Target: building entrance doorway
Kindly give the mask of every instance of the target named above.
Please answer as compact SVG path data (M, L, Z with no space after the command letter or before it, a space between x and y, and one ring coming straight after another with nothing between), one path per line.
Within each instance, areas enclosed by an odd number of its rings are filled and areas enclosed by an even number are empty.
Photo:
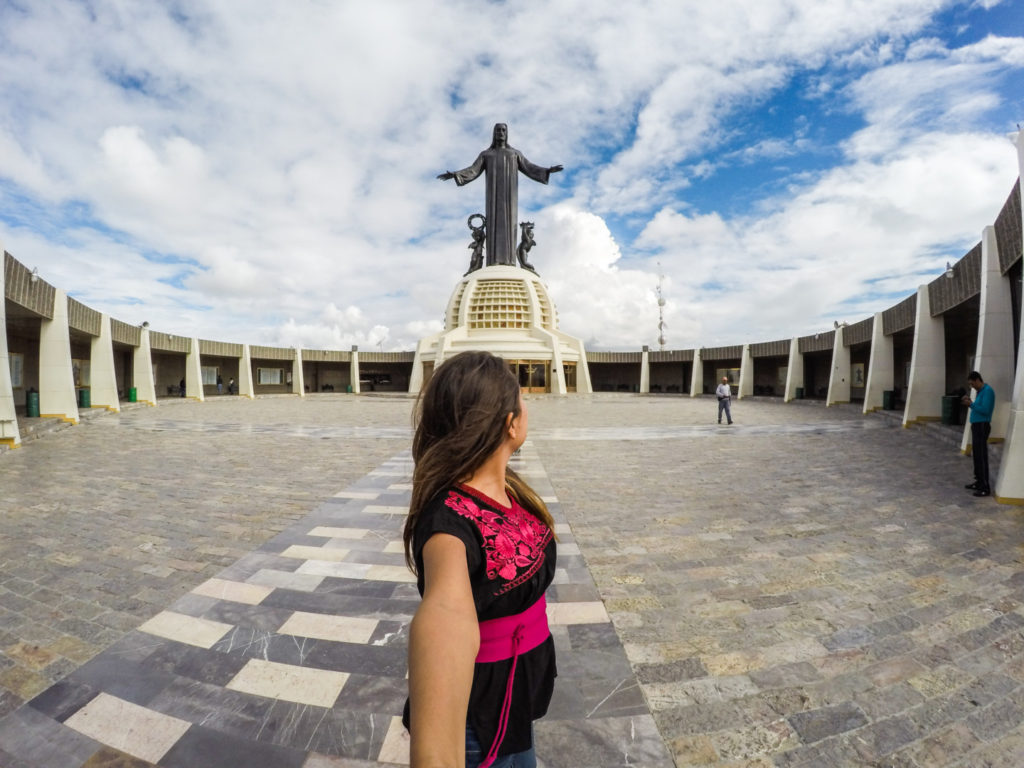
M541 360L508 360L511 371L515 374L523 393L545 393L549 391L549 376L550 362Z

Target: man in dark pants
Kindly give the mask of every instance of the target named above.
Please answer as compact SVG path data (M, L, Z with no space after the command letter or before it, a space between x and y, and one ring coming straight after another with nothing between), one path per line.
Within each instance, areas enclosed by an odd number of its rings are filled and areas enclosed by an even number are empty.
M983 381L979 372L971 371L968 375L968 383L976 393L973 403L968 395L963 396L963 404L970 408L970 421L975 479L974 483L966 485L967 489L974 491L974 496L982 497L991 495L987 446L987 442L991 429L991 420L994 408L995 396L993 389Z

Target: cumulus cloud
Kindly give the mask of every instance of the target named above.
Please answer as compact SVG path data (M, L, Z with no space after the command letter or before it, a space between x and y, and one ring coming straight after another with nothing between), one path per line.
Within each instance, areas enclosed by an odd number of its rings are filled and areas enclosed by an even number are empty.
M1023 38L958 34L945 28L949 0L790 0L624 3L607 0L530 0L516 4L445 0L429 3L246 3L242 9L184 0L173 5L65 2L0 5L0 234L9 252L103 312L168 331L214 339L316 347L412 349L418 338L439 330L449 294L468 264L466 216L483 208L483 181L461 188L434 179L441 170L465 166L488 143L493 122L510 123L510 141L535 162L567 166L549 185L520 184L520 213L537 222L534 262L549 285L565 330L600 348L632 348L657 341L657 283L661 274L670 346L789 336L851 307L868 307L880 284L897 294L965 248L995 216L1017 171L1002 114L1024 67ZM982 15L997 3L982 0L964 11Z

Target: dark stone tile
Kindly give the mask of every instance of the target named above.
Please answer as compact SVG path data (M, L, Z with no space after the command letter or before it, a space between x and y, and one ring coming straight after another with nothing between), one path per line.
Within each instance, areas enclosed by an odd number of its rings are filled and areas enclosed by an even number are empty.
M805 743L812 743L831 736L858 728L864 725L868 722L867 718L857 706L850 702L845 702L836 706L823 708L794 714L787 719Z
M601 601L600 593L594 584L580 583L576 584L559 584L550 586L547 591L549 601L554 602L597 602Z
M568 638L573 649L577 650L616 647L621 647L621 642L612 624L607 622L598 624L567 625Z
M326 710L314 707L297 707L288 710L280 716L275 709L273 721L268 721L268 726L260 738L270 738L275 744L294 747L298 749L362 760L374 760L379 753L391 722L392 714L371 713L349 709L338 709Z
M313 594L334 594L367 597L373 597L383 600L390 600L391 598L413 600L418 604L419 598L414 585L385 582L327 577L313 592ZM412 586L411 594L397 594L407 589Z
M38 768L34 766L17 758L13 755L0 747L0 765L4 768Z
M385 646L408 647L408 629L409 625L408 621L380 620L367 643L374 646Z
M868 760L877 760L891 754L919 737L920 731L912 720L905 715L901 715L874 723L860 731L854 743L858 751Z
M818 670L811 664L807 662L795 662L765 669L752 670L748 675L753 682L762 689L798 686L817 682L822 679Z
M633 675L620 679L581 679L576 682L582 694L586 718L614 718L645 715L649 712L641 689Z
M246 739L255 739L267 722L270 713L277 703L280 712L286 712L290 706L300 706L235 691L184 678L179 678L149 703L147 708L194 723L201 723L217 731Z
M556 721L544 719L535 724L535 738L538 757L551 768L562 765L587 766L591 768L610 768L624 765L624 756L628 756L628 765L634 768L672 768L674 764L650 717L599 718L577 721ZM567 763L566 756L572 756Z
M583 651L563 653L558 656L557 662L559 675L567 678L606 681L612 679L619 680L627 677L632 678L633 672L623 648L612 648L587 649Z
M21 698L12 692L7 690L0 690L0 718L2 718L18 709L24 702Z
M248 659L237 654L220 653L210 650L175 643L163 646L148 657L143 663L143 667L160 672L192 679L216 685L226 685L244 666Z
M902 682L885 688L868 690L855 696L856 703L872 720L891 716L912 709L923 702L924 698L919 692L906 682Z
M343 688L335 706L348 711L381 713L401 716L408 691L407 681L394 678L385 678L356 674L351 674Z
M222 768L236 765L248 768L301 768L306 758L306 751L279 746L261 741L250 741L194 724L178 741L161 760L162 768Z
M319 591L308 593L304 592L275 590L260 604L263 609L279 608L291 611L302 611L316 613L373 618L411 617L419 605L419 601L403 601L369 596Z
M98 691L102 691L134 703L144 706L155 696L174 681L174 675L146 667L143 663L128 660L108 654L101 654L80 667L68 677L68 682L86 686Z
M228 624L239 628L260 630L274 633L291 615L293 611L288 609L264 605L251 605L229 601L215 601L200 617Z
M98 690L91 686L65 679L56 683L48 689L30 701L29 706L61 723L88 703L97 695Z
M587 713L586 702L578 681L574 681L558 678L555 683L553 694L545 717L550 720L570 720L575 719L580 720L585 719Z
M700 659L696 657L689 658L667 663L656 663L638 664L635 669L638 680L642 683L659 683L683 681L706 677L708 673Z
M1010 699L1002 699L984 708L968 717L965 721L973 734L983 741L993 741L1001 737L1015 728L1019 727L1024 720L1024 709L1016 702Z
M91 739L61 724L30 707L24 707L0 720L0 744L4 751L34 768L78 768L98 750L100 745Z
M306 656L305 665L325 669L378 676L404 679L407 669L407 648L397 646L369 646L358 644L318 641L310 649Z

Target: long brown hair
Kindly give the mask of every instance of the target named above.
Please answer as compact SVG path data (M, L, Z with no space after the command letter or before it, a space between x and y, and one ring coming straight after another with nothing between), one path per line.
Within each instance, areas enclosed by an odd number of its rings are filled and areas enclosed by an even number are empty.
M510 413L518 417L521 409L518 382L503 360L487 352L466 351L447 359L437 368L418 399L414 420L415 430L412 447L414 467L410 508L403 534L407 566L415 573L416 567L413 551L413 537L420 513L428 503L452 484L467 479L499 448L506 437L506 419ZM553 531L553 520L544 502L511 468L506 468L506 492Z

